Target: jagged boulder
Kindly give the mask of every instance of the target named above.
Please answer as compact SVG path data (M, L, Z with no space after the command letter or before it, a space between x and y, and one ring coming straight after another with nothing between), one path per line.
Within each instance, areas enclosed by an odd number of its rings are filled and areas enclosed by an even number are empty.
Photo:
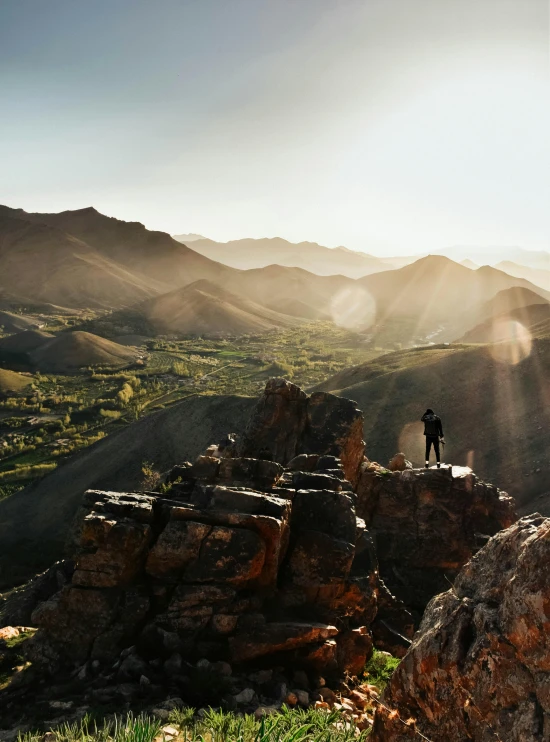
M373 742L402 742L419 738L417 731L433 742L468 739L477 742L504 740L508 742L541 742L550 738L550 571L546 568L550 561L550 520L535 514L525 518L493 537L461 571L452 589L434 598L428 607L410 650L395 672L382 702L390 711L380 707L375 718Z
M283 379L272 379L267 384L248 425L238 449L241 456L270 459L286 466L295 456L302 454L328 455L340 458L346 478L356 484L360 465L364 458L363 417L353 401L323 392L318 392L309 396L297 386Z
M75 571L65 585L35 608L31 621L41 629L33 640L33 658L38 665L45 658L52 671L67 663L90 659L111 663L130 644L146 655L163 654L166 637L185 661L205 658L242 663L273 655L277 662L321 671L330 676L359 671L372 652L373 643L370 628L376 617L379 590L384 593L384 605L392 601L379 581L377 561L365 523L356 516L355 495L338 458L332 454L303 454L288 471L280 463L244 457L221 459L201 455L194 464L179 465L167 476L167 492L142 494L89 491L85 494L71 543ZM410 632L412 625L405 607L395 602L392 620L401 632Z
M429 600L435 595L446 590L461 568L492 535L512 524L516 519L513 499L493 485L481 482L469 468L445 466L440 469L423 469L395 471L364 465L357 488L357 513L365 522L374 539L379 560L381 577L390 590L420 617Z

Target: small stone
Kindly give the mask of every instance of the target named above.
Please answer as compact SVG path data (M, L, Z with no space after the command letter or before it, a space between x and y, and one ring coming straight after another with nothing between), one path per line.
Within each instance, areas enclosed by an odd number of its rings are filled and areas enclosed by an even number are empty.
M251 703L255 696L255 691L251 688L246 688L238 694L234 696L235 700L239 704L247 704Z
M175 727L171 726L165 726L162 728L162 732L167 736L174 737L178 736L179 732Z
M317 693L320 695L323 700L329 703L334 703L336 700L336 695L328 686L324 686L317 689Z
M163 665L164 670L167 675L177 675L181 671L182 663L182 659L180 654L174 652L171 657L166 660Z
M150 680L147 676L143 675L141 675L139 680L140 686L145 687L147 687L151 685L151 681Z
M155 708L151 710L151 714L155 717L162 721L168 721L171 713L168 709L160 708Z
M99 660L98 661L97 659L92 661L91 666L92 670L95 672L99 671L101 666Z
M298 702L298 698L296 694L293 692L289 692L285 698L285 702L288 706L292 707L296 706Z
M202 658L196 663L196 667L200 669L208 669L211 665L210 661L206 658Z
M260 685L263 685L271 681L274 672L270 669L261 670L252 674L248 676L251 681L256 683Z
M215 673L220 675L224 677L230 677L232 674L232 668L230 664L226 662L222 661L218 661L213 664L213 669Z
M278 713L279 709L275 706L260 706L255 710L254 715L257 720Z
M136 652L137 650L136 646L132 644L132 646L126 648L121 651L120 656L123 659Z
M293 692L297 699L298 704L303 707L308 707L310 702L309 695L307 691L300 689L295 689Z
M309 690L310 686L308 677L305 671L298 670L294 672L292 681L293 685L297 688Z

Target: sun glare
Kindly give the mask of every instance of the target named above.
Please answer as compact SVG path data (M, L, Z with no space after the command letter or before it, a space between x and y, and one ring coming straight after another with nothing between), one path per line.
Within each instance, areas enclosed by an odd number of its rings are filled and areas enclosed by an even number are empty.
M333 320L338 326L357 330L366 330L374 323L376 315L376 302L369 292L363 288L354 286L352 287L347 287L336 293L331 300L331 315Z
M489 346L489 351L494 359L500 362L515 365L521 362L530 355L532 347L532 336L528 329L524 327L521 323L511 320L500 321L495 322L492 329L492 339L493 345Z

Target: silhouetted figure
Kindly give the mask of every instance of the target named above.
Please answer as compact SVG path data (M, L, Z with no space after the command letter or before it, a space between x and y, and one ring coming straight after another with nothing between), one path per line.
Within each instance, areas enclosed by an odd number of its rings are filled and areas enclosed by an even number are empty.
M440 468L440 442L444 443L444 434L441 419L436 415L432 409L428 408L421 419L424 424L424 434L426 437L426 446L425 467L429 468L429 460L432 444L434 449L438 468Z

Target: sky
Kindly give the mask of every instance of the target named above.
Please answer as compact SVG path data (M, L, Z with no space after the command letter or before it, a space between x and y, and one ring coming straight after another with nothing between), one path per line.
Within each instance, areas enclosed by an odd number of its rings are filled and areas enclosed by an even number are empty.
M550 38L549 0L1 0L0 5L0 203L33 211L58 211L94 206L103 213L172 233L195 232L222 241L244 237L282 236L292 241L308 240L386 255L434 251L451 245L518 246L532 250L550 249Z

